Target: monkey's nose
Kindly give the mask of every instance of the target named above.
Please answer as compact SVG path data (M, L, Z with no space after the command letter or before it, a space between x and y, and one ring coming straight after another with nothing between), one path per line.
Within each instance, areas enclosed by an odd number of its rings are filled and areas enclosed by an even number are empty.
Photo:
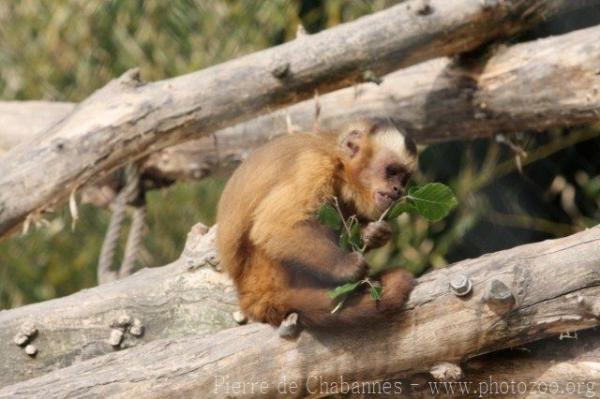
M399 199L401 195L402 195L404 190L403 187L395 186L393 186L392 189L392 198L395 200Z

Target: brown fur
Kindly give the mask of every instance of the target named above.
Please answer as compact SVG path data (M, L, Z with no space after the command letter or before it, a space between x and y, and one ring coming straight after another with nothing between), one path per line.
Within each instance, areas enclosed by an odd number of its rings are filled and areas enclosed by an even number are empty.
M373 150L371 137L363 132L352 139L357 141L360 151L356 157L348 156L335 135L294 134L276 139L257 150L238 168L226 185L219 204L217 244L223 266L235 282L242 311L252 319L276 326L291 312L298 312L302 324L318 326L359 323L366 318L372 318L401 306L411 286L410 274L401 269L382 275L383 293L381 301L375 302L366 292L352 296L338 314L330 313L335 304L326 293L335 286L364 277L368 269L366 263L360 254L346 252L337 246L337 235L315 220L315 214L322 204L334 196L340 198L346 211L371 219L380 212L374 208L372 189L366 186L364 171L369 171Z

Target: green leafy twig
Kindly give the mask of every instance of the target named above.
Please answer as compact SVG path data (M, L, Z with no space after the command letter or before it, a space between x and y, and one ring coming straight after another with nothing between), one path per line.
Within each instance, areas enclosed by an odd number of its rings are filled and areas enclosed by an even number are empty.
M447 216L448 214L458 203L451 189L447 186L441 183L429 183L422 186L414 186L409 189L407 194L394 204L391 210L388 214L387 220L394 219L404 212L416 213L431 221L437 221Z
M355 215L350 216L347 220L344 217L339 202L338 198L334 196L333 201L336 212L341 221L344 228L340 235L340 245L343 249L357 251L363 253L361 249L363 246L362 239L360 233L360 225Z
M393 208L394 204L391 204L381 215L376 222L378 223L384 220L391 209ZM366 252L367 247L367 243L363 243L362 247L360 248L360 252L362 253Z
M378 282L373 281L367 278L355 282L347 283L343 285L337 287L333 290L329 292L330 299L340 298L339 302L336 305L332 310L330 314L334 314L342 308L345 301L349 295L353 292L360 286L364 285L368 285L371 296L374 300L380 300L383 288Z
M457 201L451 189L441 183L429 183L422 186L414 186L409 189L406 195L393 204L384 211L377 221L392 220L406 212L418 214L431 221L437 221L447 216L450 211L457 205ZM340 247L346 250L352 250L364 254L366 246L361 237L360 226L356 215L352 215L346 220L343 214L337 197L332 197L333 206L327 201L319 210L317 216L319 222L331 228L340 234ZM360 286L369 285L371 295L374 300L380 300L383 288L368 277L360 281L347 283L337 287L328 293L332 299L341 298L334 308L331 313L335 313L342 308L346 298Z

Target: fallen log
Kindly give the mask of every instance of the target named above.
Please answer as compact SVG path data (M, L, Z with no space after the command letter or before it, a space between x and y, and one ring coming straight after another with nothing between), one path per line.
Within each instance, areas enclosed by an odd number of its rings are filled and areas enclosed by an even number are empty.
M566 0L511 0L501 1L459 0L450 2L443 0L412 0L360 19L313 35L303 36L291 42L187 75L143 85L137 71L131 71L99 90L83 102L69 115L36 140L15 148L0 159L0 236L14 228L33 212L38 212L67 197L91 180L100 178L126 163L161 149L249 119L267 111L309 97L317 90L323 93L358 82L369 76L377 76L433 58L469 51L493 39L521 31L554 12L573 7L573 2Z
M196 336L158 340L123 351L95 358L1 389L0 398L51 396L66 397L79 395L123 397L142 392L149 397L208 395L213 396L297 396L314 395L337 381L375 381L406 376L428 370L441 362L458 363L477 355L524 344L566 331L574 331L600 325L600 226L567 237L525 245L457 263L450 267L434 271L420 278L403 312L383 323L342 331L304 331L297 340L282 340L270 326L253 324L202 337ZM458 298L449 289L449 283L461 279L456 277L467 277L472 283L472 293Z
M214 240L214 230L205 236L203 226L197 224L189 235L185 251L180 259L164 267L145 269L127 278L82 291L66 297L4 311L0 310L0 386L6 386L29 378L36 377L58 368L62 368L81 361L128 348L158 339L191 335L206 335L238 325L232 316L238 309L236 295L230 280L224 275L209 267L198 267L206 262L215 263ZM19 346L15 342L26 325L33 325L37 331ZM137 318L142 329L141 334L135 335L130 332ZM32 345L37 351L33 359L25 353L25 345ZM122 336L120 341L110 342L115 334Z

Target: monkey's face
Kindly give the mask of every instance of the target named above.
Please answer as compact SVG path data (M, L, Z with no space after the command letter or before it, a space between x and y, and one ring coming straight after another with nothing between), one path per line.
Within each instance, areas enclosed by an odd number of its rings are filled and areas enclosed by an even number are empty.
M382 149L374 153L369 166L365 171L370 175L368 179L365 183L371 187L370 190L377 213L380 213L384 211L404 194L407 183L413 172L409 165L393 151L386 149Z
M346 134L341 142L344 147L347 159L345 163L347 187L343 192L344 200L352 202L360 215L369 219L375 219L404 194L406 186L416 167L417 161L416 147L414 143L392 125L387 123L361 125L363 129L355 129Z

